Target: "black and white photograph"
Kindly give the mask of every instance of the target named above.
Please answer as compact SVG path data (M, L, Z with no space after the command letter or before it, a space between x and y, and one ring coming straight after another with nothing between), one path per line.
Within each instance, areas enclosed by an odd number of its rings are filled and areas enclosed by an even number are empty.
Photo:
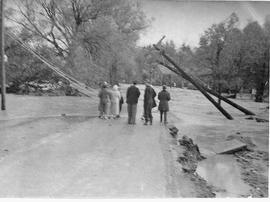
M14 199L148 199L253 198L269 198L269 81L270 51L270 1L144 0L0 0L0 94L0 200Z

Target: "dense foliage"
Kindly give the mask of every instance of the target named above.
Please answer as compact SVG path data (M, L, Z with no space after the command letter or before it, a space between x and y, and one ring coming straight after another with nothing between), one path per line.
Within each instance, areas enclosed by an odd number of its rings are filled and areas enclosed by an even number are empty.
M96 86L101 82L106 80L112 84L119 82L130 82L135 79L141 82L147 81L158 85L165 84L170 85L175 84L180 87L187 86L188 82L164 68L159 62L166 62L152 46L140 48L136 46L140 34L149 24L138 2L127 0L65 0L61 1L53 0L16 0L5 14L10 23L9 31L16 32L18 37L46 58L59 66L64 71L90 86ZM265 22L262 26L257 22L250 22L241 30L238 25L239 21L238 16L234 13L225 20L208 28L201 36L198 47L192 48L186 44L182 44L179 48L173 41L169 41L162 45L167 54L188 73L197 77L211 88L219 92L230 91L238 92L242 90L250 91L252 89L257 89L256 101L261 102L268 86L269 70L270 24L270 16L266 18ZM52 83L58 83L62 80L37 59L28 52L20 47L17 43L6 36L6 54L10 57L7 70L8 80L13 86L17 87L25 83L46 81Z

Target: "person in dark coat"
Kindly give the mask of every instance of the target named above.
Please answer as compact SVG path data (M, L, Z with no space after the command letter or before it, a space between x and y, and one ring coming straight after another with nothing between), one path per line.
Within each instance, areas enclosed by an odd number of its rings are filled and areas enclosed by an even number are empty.
M108 90L108 86L107 82L103 82L105 83L103 84L101 90L99 92L98 97L100 98L99 109L100 113L99 117L103 119L107 119L108 118L108 114L110 101L110 92Z
M128 115L128 124L137 124L135 123L136 121L137 106L139 95L140 97L140 92L138 88L136 87L136 83L134 80L133 85L132 85L127 89L126 98L127 107Z
M152 87L151 88L150 84L146 83L146 86L144 96L144 115L145 121L144 125L147 125L149 121L151 126L152 124L153 118L152 113L152 109L154 106L155 101L154 98L156 97L156 93Z
M160 100L159 104L158 109L160 112L160 121L162 124L163 116L164 113L164 124L165 124L169 123L167 121L167 112L169 111L169 107L168 102L171 98L170 99L170 94L167 90L166 92L166 86L163 86L163 90L158 93L158 99Z

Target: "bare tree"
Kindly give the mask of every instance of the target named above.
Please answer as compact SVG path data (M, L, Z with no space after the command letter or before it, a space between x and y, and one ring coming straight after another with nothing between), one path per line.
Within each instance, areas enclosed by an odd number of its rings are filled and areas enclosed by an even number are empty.
M15 0L16 6L11 8L13 15L8 15L7 18L27 30L33 35L35 42L46 44L54 48L57 55L65 60L66 68L70 70L74 70L76 65L74 62L80 48L85 49L85 54L91 62L101 64L104 59L103 55L109 56L112 65L115 66L115 58L124 58L119 56L130 48L134 47L139 35L139 32L146 27L145 17L138 4L131 1L119 0L31 0ZM108 68L113 70L114 68Z

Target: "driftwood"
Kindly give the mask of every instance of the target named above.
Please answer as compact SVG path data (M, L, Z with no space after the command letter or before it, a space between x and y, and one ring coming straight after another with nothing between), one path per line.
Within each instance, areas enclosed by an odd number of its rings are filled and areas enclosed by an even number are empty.
M224 115L227 119L232 120L233 118L230 114L217 103L205 90L201 85L200 85L192 78L177 65L164 51L165 50L161 50L158 46L154 44L154 48L159 51L162 56L168 61L180 72L183 77L194 85L209 101Z
M208 88L201 82L195 77L193 76L194 79L199 83L200 83L202 88L204 88L204 90L216 97L231 105L232 106L241 111L247 115L255 115L254 113L237 104L230 100L222 96L216 92ZM182 74L172 67L160 61L157 62L170 70L176 74L181 76L184 77Z

